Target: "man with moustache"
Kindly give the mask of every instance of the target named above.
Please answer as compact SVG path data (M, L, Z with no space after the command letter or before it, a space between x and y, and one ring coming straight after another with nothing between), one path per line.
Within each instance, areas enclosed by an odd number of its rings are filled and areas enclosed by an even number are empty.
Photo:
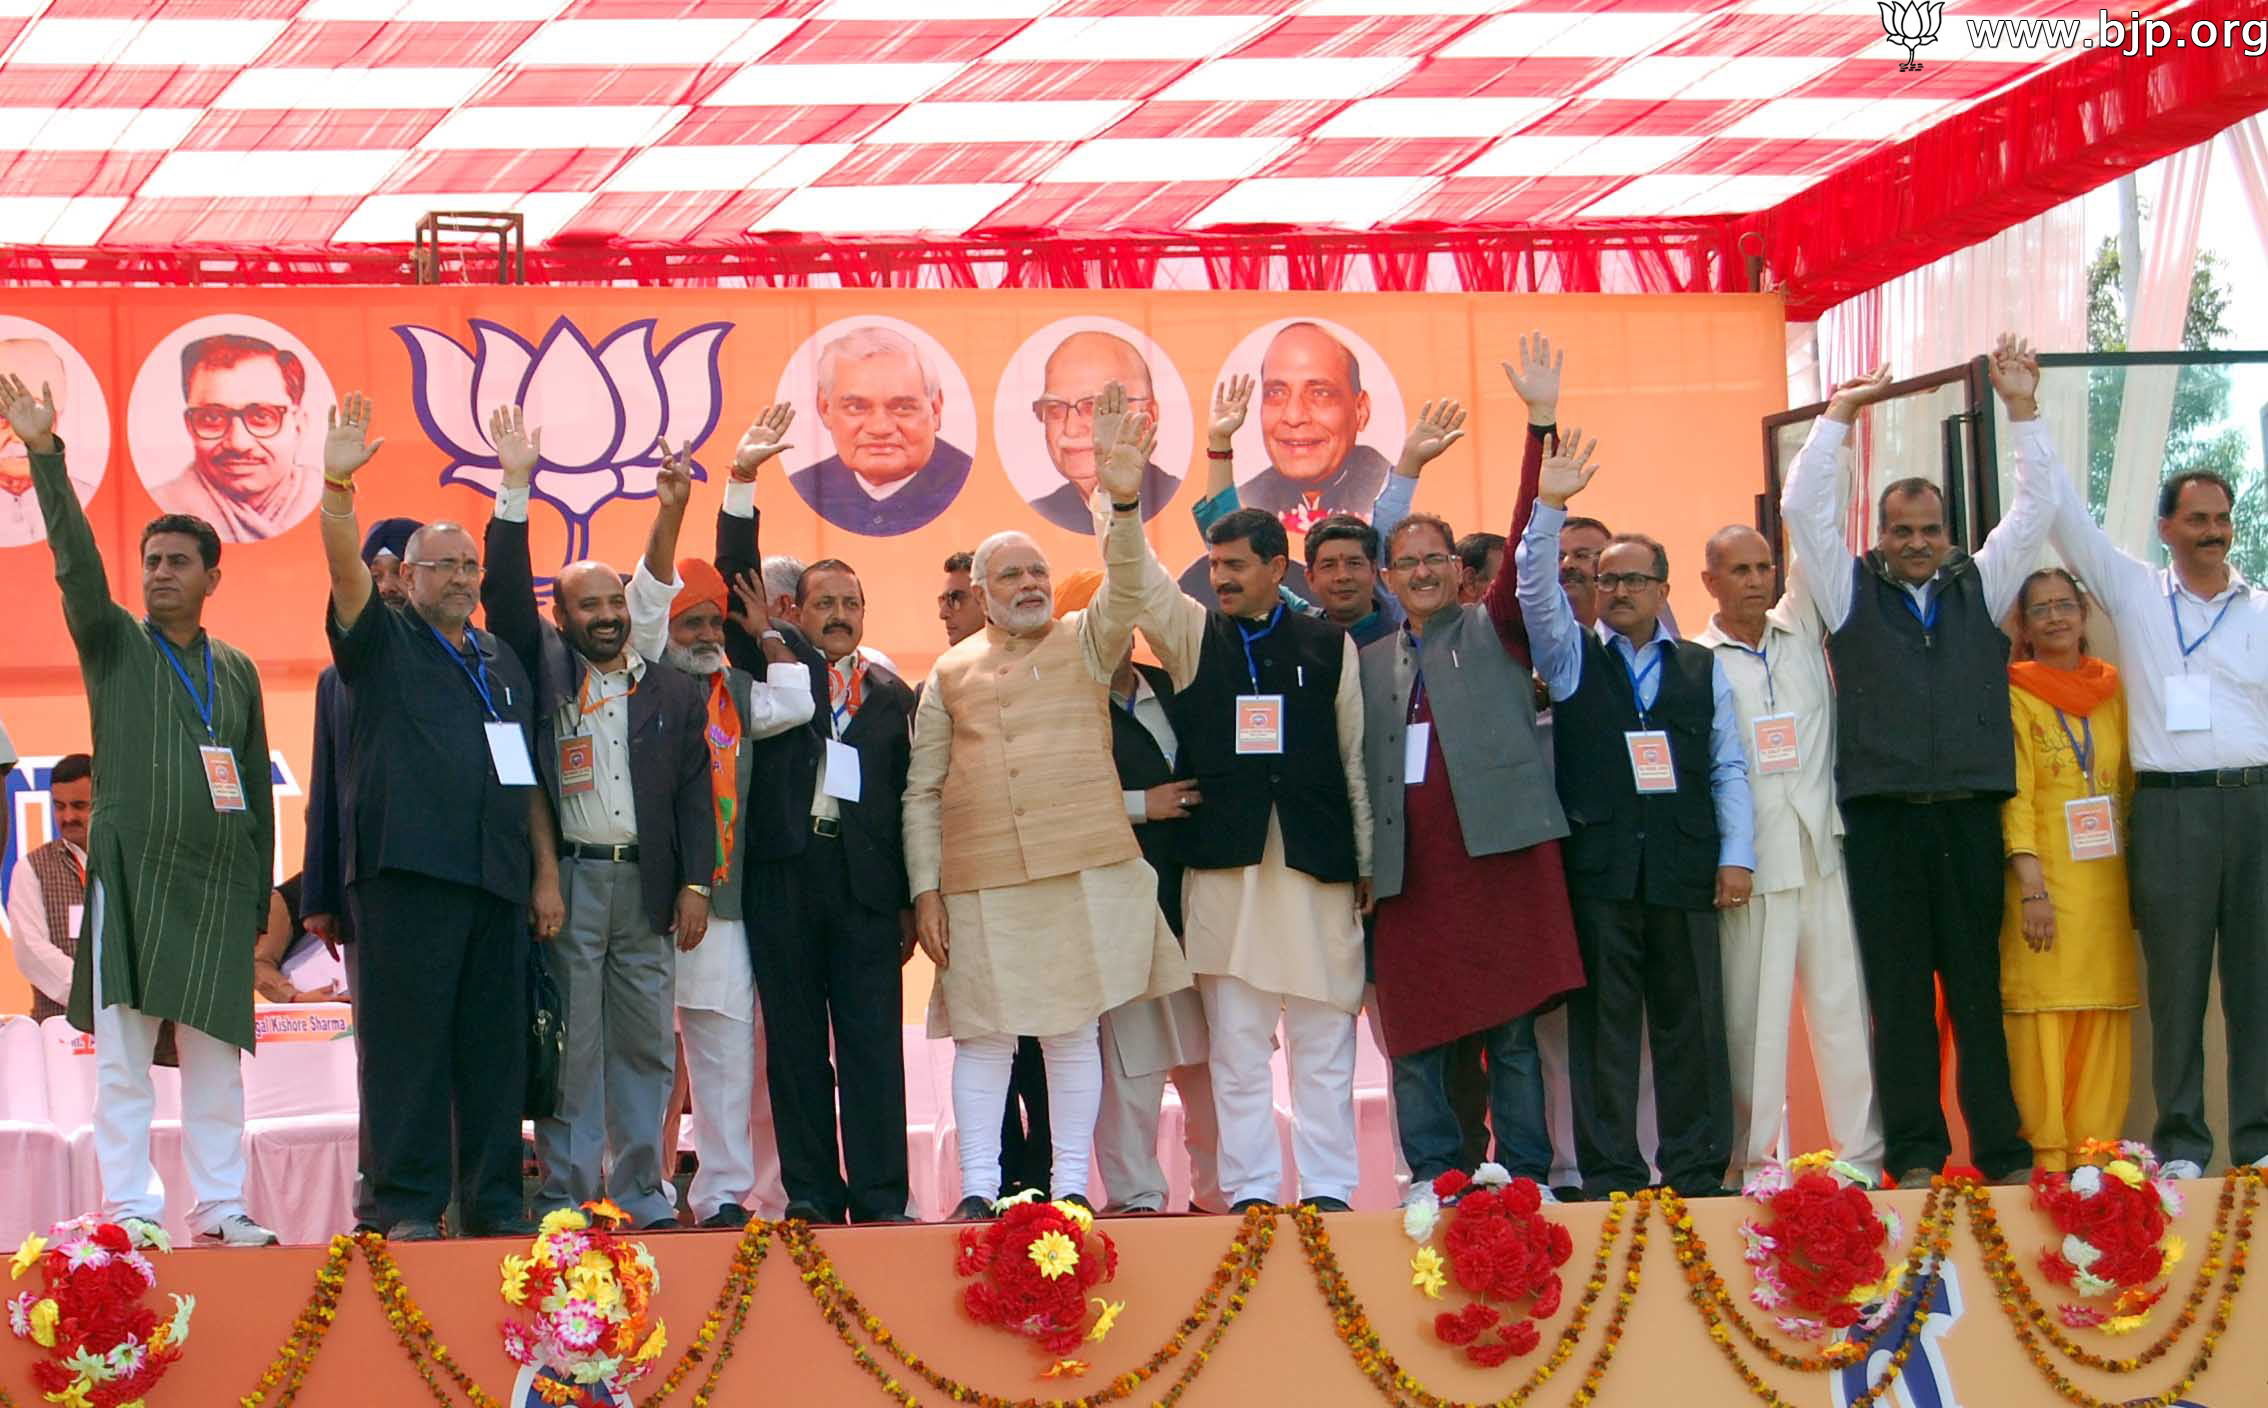
M2268 870L2260 861L2268 849L2268 594L2249 584L2227 559L2235 531L2233 486L2216 474L2196 470L2171 476L2159 489L2157 531L2172 563L2155 569L2118 550L2095 523L2059 461L2051 437L2028 402L2010 406L2018 464L2038 464L2058 491L2053 542L2116 624L2131 716L2129 742L2135 773L2130 871L2147 973L2157 1123L2151 1140L2174 1177L2196 1178L2214 1159L2203 1094L2203 1028L2216 946L2227 1030L2229 1154L2233 1163L2268 1164ZM2026 349L2011 349L2009 379L2035 388L2038 365Z
M1096 330L1082 330L1068 335L1049 356L1045 364L1042 390L1031 409L1042 428L1048 458L1065 482L1030 503L1032 508L1054 525L1081 535L1091 531L1090 502L1095 486L1094 404L1103 384L1116 379L1126 388L1129 409L1155 418L1158 414L1150 368L1138 348L1122 337ZM1149 520L1172 498L1181 479L1153 462L1144 466L1140 497L1142 519Z
M1458 601L1470 605L1482 600L1500 572L1507 550L1507 539L1502 535L1485 532L1474 532L1459 538L1454 549L1459 562Z
M915 694L890 668L860 653L866 599L854 568L837 558L808 565L796 594L794 622L727 621L727 653L742 669L767 669L760 644L774 632L812 672L810 722L754 743L745 829L748 869L743 893L765 897L761 912L748 914L756 983L769 1049L768 1080L790 1218L816 1223L905 1222L908 1197L904 1068L901 1036L902 966L913 951L901 823ZM792 411L777 405L755 420L739 444L717 520L716 569L727 583L750 578L758 561L757 470L781 445Z
M1315 321L1296 321L1277 331L1262 358L1259 381L1262 441L1270 465L1239 488L1243 504L1280 515L1288 526L1302 528L1334 512L1366 512L1386 485L1390 466L1381 452L1356 442L1372 414L1369 394L1363 390L1359 362L1350 348Z
M1093 607L1056 620L1050 565L1028 536L1009 531L986 538L973 553L972 581L985 593L988 627L943 654L922 694L905 800L907 869L919 942L939 970L930 1008L929 1034L955 1041L953 1092L964 1196L956 1217L987 1217L999 1190L999 1130L1017 1036L1038 1037L1046 1066L1053 1149L1050 1195L1084 1202L1102 1084L1097 1020L1111 1009L1188 986L1188 972L1157 904L1156 878L1141 856L1109 758L1106 691L1137 624L1154 620L1178 594L1140 532L1138 486L1156 431L1146 416L1127 412L1124 387L1108 382L1097 400L1098 488L1094 516L1106 567L1106 589ZM1186 658L1166 648L1168 667Z
M940 515L959 493L971 466L970 453L939 438L945 396L936 372L923 351L907 336L882 325L859 326L827 343L818 356L817 410L837 453L788 477L791 486L828 523L867 536L891 536L915 530Z
M1747 904L1754 865L1752 807L1729 682L1708 650L1673 637L1658 620L1669 573L1665 550L1652 540L1625 533L1599 559L1600 622L1584 631L1551 568L1569 500L1592 479L1591 446L1572 433L1542 465L1539 500L1516 554L1519 598L1537 668L1554 701L1555 782L1571 829L1564 849L1571 902L1588 982L1570 1004L1570 1048L1577 1143L1587 1197L1634 1192L1650 1181L1637 1134L1641 1012L1655 1061L1663 1181L1686 1195L1714 1196L1722 1190L1732 1129L1715 911Z
M211 525L185 515L165 514L145 525L140 543L145 613L139 620L112 599L96 540L70 481L50 388L35 395L19 377L0 377L0 415L26 446L62 600L87 692L95 751L118 784L99 789L87 833L88 904L67 1007L71 1026L94 1034L98 1071L93 1137L110 1220L125 1224L138 1245L152 1245L165 1207L148 1155L156 1095L150 1069L162 1021L178 1025L184 1153L196 1199L188 1219L199 1238L231 1246L271 1245L277 1238L245 1213L241 1053L252 1050L252 951L267 917L275 827L260 677L249 658L206 633L202 611L220 582L220 542Z
M667 454L657 478L656 513L646 550L628 586L634 648L647 659L659 658L702 683L706 696L709 779L716 840L709 932L701 945L677 955L675 1001L690 1085L695 1142L701 1158L686 1198L700 1226L718 1228L744 1227L752 1209L767 1220L783 1216L786 1202L768 1082L767 1040L756 996L750 939L744 916L750 906L742 816L756 761L755 743L809 723L815 707L809 670L774 632L760 638L769 667L762 681L728 665L723 642L729 591L711 563L695 558L678 559L668 582L655 575L653 565L673 562L692 484L680 452ZM738 457L753 466L779 450L777 442L744 443Z
M1888 395L1887 368L1838 386L1787 477L1781 510L1811 598L1827 632L1836 688L1836 778L1846 830L1844 858L1873 1027L1873 1063L1890 1169L1903 1187L1932 1178L1951 1154L1941 1099L1937 1012L1940 991L1954 1031L1961 1105L1970 1137L1970 1161L1990 1179L2020 1184L2033 1162L2011 1091L2000 978L1999 943L2003 906L2002 804L2016 791L2006 640L2000 627L2043 543L2057 502L2043 460L2018 458L2016 500L1973 557L1949 544L1943 491L1927 479L1897 479L1878 498L1877 547L1860 557L1845 543L1837 456L1860 409ZM1991 364L1994 384L2014 421L2032 419L2037 373L2020 366L2021 344L2003 336Z
M218 334L187 342L180 354L185 423L193 450L192 463L177 476L151 487L152 497L164 511L197 515L213 523L225 542L254 542L277 536L299 523L315 506L322 484L313 469L298 462L306 427L303 403L307 380L306 366L298 355L259 338L240 334Z
M541 432L528 433L519 407L502 406L488 425L503 475L487 534L488 570L481 595L487 622L535 682L539 700L538 759L557 822L564 923L547 960L565 999L567 1019L558 1111L536 1124L536 1148L546 1174L533 1209L539 1215L607 1196L642 1229L676 1226L675 1197L658 1139L675 1075L674 995L676 950L699 947L707 931L717 844L704 692L689 676L633 649L626 584L603 562L570 563L554 581L552 624L538 616L525 517Z
M1842 818L1836 806L1831 765L1835 720L1824 636L1796 562L1788 590L1774 603L1776 568L1769 542L1752 526L1731 524L1708 539L1702 581L1718 608L1696 643L1712 651L1731 686L1754 806L1757 862L1750 902L1720 915L1720 950L1733 1101L1733 1172L1744 1185L1783 1146L1789 1025L1798 983L1831 1138L1842 1159L1874 1182L1882 1175L1883 1138L1867 1042L1868 1015L1842 862Z
M77 752L60 758L49 771L49 799L55 837L20 856L12 874L7 903L7 917L17 969L32 987L32 1018L36 1022L67 1013L74 962L81 936L86 904L89 823L93 807L92 759Z

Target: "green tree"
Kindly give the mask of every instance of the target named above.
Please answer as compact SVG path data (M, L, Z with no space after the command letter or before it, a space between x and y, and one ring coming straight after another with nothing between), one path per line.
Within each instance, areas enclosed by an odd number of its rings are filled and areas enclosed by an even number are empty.
M2260 468L2249 460L2245 430L2229 422L2230 376L2227 366L2204 364L2180 368L2169 425L2164 477L2196 469L2216 471L2238 487L2234 509L2237 528L2230 558L2242 573L2257 581L2268 568L2268 496ZM2089 393L2089 504L2099 522L2107 500L2126 368L2098 367L2091 370ZM2089 268L2087 326L2089 351L2126 352L2127 326L2120 293L2120 260L2116 239L2105 238ZM2219 256L2209 251L2198 254L2180 341L2183 351L2210 351L2222 347L2229 331L2224 319L2231 296L2221 280Z

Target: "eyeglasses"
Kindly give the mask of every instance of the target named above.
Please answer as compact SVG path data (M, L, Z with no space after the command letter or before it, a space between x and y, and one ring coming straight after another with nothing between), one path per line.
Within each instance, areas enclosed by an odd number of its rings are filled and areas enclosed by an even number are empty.
M1043 395L1032 403L1033 413L1043 422L1050 425L1061 425L1074 411L1083 419L1092 420L1095 414L1097 397L1090 395L1071 401ZM1128 411L1145 411L1156 404L1154 397L1127 396L1125 403Z
M2033 603L2025 608L2026 618L2037 621L2044 621L2065 616L2077 617L2083 614L2083 604L2076 600L2064 599Z
M1419 556L1406 556L1393 559L1389 564L1390 570L1407 573L1421 566L1437 571L1445 570L1455 559L1449 553L1435 552Z
M203 404L185 407L184 418L193 437L202 441L215 442L227 437L232 420L242 419L247 431L255 438L265 440L273 437L280 431L291 408L285 404L252 403L240 408L216 404Z
M484 569L480 561L469 559L442 559L438 560L412 560L405 565L436 571L447 577L466 577L477 579L483 575Z
M972 593L967 589L957 589L940 593L937 599L939 606L946 609L957 610L967 603Z
M1642 572L1625 572L1621 573L1599 573L1595 579L1598 587L1611 593L1623 590L1637 591L1649 584L1664 582L1665 578Z

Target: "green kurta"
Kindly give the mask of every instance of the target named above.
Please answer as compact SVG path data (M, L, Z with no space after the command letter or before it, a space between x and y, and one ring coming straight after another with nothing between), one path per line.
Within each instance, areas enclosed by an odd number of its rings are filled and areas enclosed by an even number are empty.
M200 713L148 626L113 600L91 530L67 475L60 438L54 454L30 456L30 466L89 700L96 786L88 849L88 881L102 888L101 979L105 1000L187 1025L251 1051L254 948L267 917L273 873L274 821L269 754L259 676L250 658L204 635L177 653L202 692L205 648L209 640L215 684L213 734L235 754L246 803L242 812L216 812L198 749L209 743ZM68 1020L81 1031L93 1030L94 944L81 944L74 965Z

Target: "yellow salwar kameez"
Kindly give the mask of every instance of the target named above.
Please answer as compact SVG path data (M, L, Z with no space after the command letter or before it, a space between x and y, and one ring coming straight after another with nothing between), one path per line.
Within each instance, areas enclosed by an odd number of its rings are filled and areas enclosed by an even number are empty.
M2024 938L2020 883L2012 865L2008 872L2000 947L2006 1033L2014 1098L2038 1168L2062 1171L2072 1166L2083 1140L2118 1138L2130 1093L2132 1012L2139 1002L2138 956L2124 854L2133 780L2127 749L2125 702L2112 666L2088 658L2080 670L2065 672L2028 661L2011 668L2016 793L2003 807L2005 853L2038 857L2055 918L2054 940L2046 952L2034 952ZM2121 854L2107 859L2072 859L2065 804L2095 794L2113 798ZM2079 755L2091 748L2091 770L2083 774Z

